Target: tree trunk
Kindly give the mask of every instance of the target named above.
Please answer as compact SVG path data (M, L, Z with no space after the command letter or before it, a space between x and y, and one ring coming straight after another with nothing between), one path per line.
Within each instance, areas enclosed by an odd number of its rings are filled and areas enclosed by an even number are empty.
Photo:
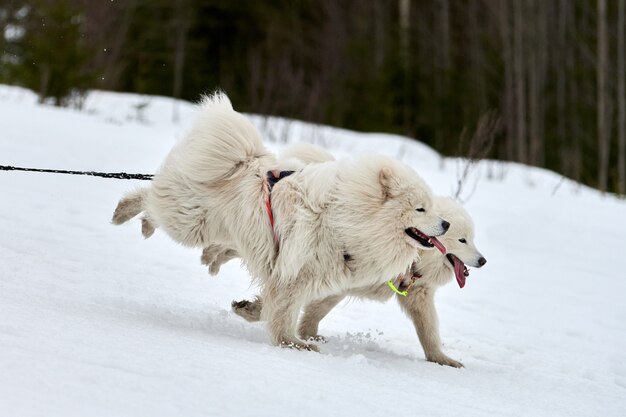
M513 2L514 22L514 37L513 41L514 57L514 71L516 106L516 156L518 161L522 163L527 163L526 102L525 64L524 43L524 9L522 1L516 0Z
M399 13L400 35L400 41L401 57L403 72L404 89L403 98L403 119L404 131L407 136L413 136L412 132L409 131L410 120L409 81L409 71L410 67L409 63L410 55L410 47L409 43L410 35L410 0L399 0Z
M374 22L374 63L376 70L380 70L382 68L385 61L386 51L386 45L387 37L386 39L387 21L387 11L383 2L377 1L372 3L373 12L373 16L371 16Z
M568 120L570 127L569 135L571 144L568 148L568 162L571 170L571 174L575 181L580 182L583 176L582 149L583 142L588 140L589 133L579 119L581 117L578 103L583 102L589 97L587 93L589 82L580 83L575 79L570 81L568 92L569 101L568 114ZM566 66L572 74L576 71L577 66L582 59L581 48L578 42L575 41L578 35L577 30L577 22L575 9L571 4L567 11L570 23L567 27L568 31L568 39L572 42L567 49L567 59Z
M618 186L617 191L622 195L626 194L626 85L625 48L624 32L626 0L619 0L618 9L617 47L618 49L617 53L618 95Z
M606 0L597 0L597 106L597 135L598 157L598 188L602 191L606 191L608 183L609 155L610 137L609 139L608 112L607 76L608 70L608 42L607 23Z
M443 69L447 72L450 66L450 9L449 0L439 0L440 10L440 16L439 23L440 21L441 39L441 60L440 64Z
M475 111L468 114L480 115L487 111L487 99L485 83L485 76L483 73L484 62L483 57L483 52L481 46L481 26L480 22L481 14L485 12L480 8L479 0L470 0L468 10L468 23L470 32L471 54L473 80L472 84L475 86L476 106Z
M119 87L120 80L127 64L124 59L128 37L128 33L136 11L137 4L137 0L129 0L122 8L122 15L120 21L119 26L115 28L115 33L112 37L112 42L107 49L104 61L104 65L103 76L101 82L102 88L107 89L115 89Z
M569 74L567 62L567 25L568 21L567 0L559 0L557 11L558 18L557 25L557 40L554 67L557 79L556 86L557 124L557 134L561 171L567 175L569 174L568 169L569 164L567 155L566 124L566 74Z
M39 73L40 71L40 77L38 96L38 101L40 104L43 103L48 95L49 84L51 73L50 67L48 63L44 63L40 65ZM59 103L54 103L57 105Z
M433 74L434 80L434 96L441 105L435 111L431 111L434 117L435 122L440 126L444 126L448 117L448 109L451 91L451 69L450 44L451 40L450 33L450 7L449 0L438 0L437 5L436 12L438 19L435 29L436 31L434 39L439 47L434 51L435 63ZM442 129L435 134L435 145L439 150L445 147L446 138L450 133ZM442 152L439 162L440 169L444 169L445 159Z
M180 0L175 2L174 8L174 20L173 24L174 28L174 55L173 59L174 63L173 95L174 101L172 118L174 122L178 122L180 118L179 111L179 104L178 100L181 98L183 81L183 77L185 56L188 32L191 24L191 15L188 1Z
M546 9L546 4L541 0L529 0L529 8L532 24L534 31L531 35L533 40L529 53L530 57L529 74L529 134L530 140L529 161L532 165L539 166L543 166L544 162L544 117L543 92L545 79L546 65L546 51L548 47L547 32L545 25Z
M500 0L499 20L502 48L502 57L504 65L504 87L503 108L500 110L503 115L506 134L506 153L505 158L511 160L515 160L515 140L516 134L514 102L515 98L514 86L515 86L513 67L514 68L513 56L511 48L511 42L509 18L509 0Z

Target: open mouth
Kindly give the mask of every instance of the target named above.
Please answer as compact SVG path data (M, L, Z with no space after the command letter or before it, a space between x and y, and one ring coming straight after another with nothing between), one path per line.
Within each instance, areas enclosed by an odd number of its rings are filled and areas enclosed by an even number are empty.
M455 276L458 284L460 288L465 287L466 279L469 275L469 270L461 260L453 254L446 254L447 260L452 264Z
M405 229L405 233L421 245L426 248L431 248L436 247L442 254L446 254L446 249L444 245L436 238L432 236L428 236L414 227L409 228Z

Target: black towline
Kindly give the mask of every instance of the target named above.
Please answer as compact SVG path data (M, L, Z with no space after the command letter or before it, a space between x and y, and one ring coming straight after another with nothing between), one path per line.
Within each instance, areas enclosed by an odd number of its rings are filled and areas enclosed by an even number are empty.
M138 180L152 180L154 174L133 174L122 172L113 173L107 172L85 171L62 170L48 169L30 168L10 166L0 165L0 171L22 171L33 172L50 173L74 175L80 175L107 178L131 180L135 179Z

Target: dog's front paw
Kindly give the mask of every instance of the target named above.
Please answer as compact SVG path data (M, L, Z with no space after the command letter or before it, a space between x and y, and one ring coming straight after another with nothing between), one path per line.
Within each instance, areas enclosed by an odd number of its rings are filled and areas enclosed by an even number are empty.
M320 351L319 347L313 344L308 344L304 342L295 340L284 340L280 342L279 346L283 348L289 348L293 349L309 351L318 352Z
M444 354L439 354L437 355L431 355L427 356L427 361L437 363L441 365L450 366L456 368L461 368L465 366L460 362L448 357Z

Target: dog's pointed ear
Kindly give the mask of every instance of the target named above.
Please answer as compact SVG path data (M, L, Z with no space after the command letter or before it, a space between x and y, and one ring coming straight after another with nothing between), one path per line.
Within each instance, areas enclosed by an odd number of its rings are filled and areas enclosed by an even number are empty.
M397 185L397 180L392 170L388 167L383 167L379 173L379 182L381 183L383 199L386 200L390 198L392 189Z

